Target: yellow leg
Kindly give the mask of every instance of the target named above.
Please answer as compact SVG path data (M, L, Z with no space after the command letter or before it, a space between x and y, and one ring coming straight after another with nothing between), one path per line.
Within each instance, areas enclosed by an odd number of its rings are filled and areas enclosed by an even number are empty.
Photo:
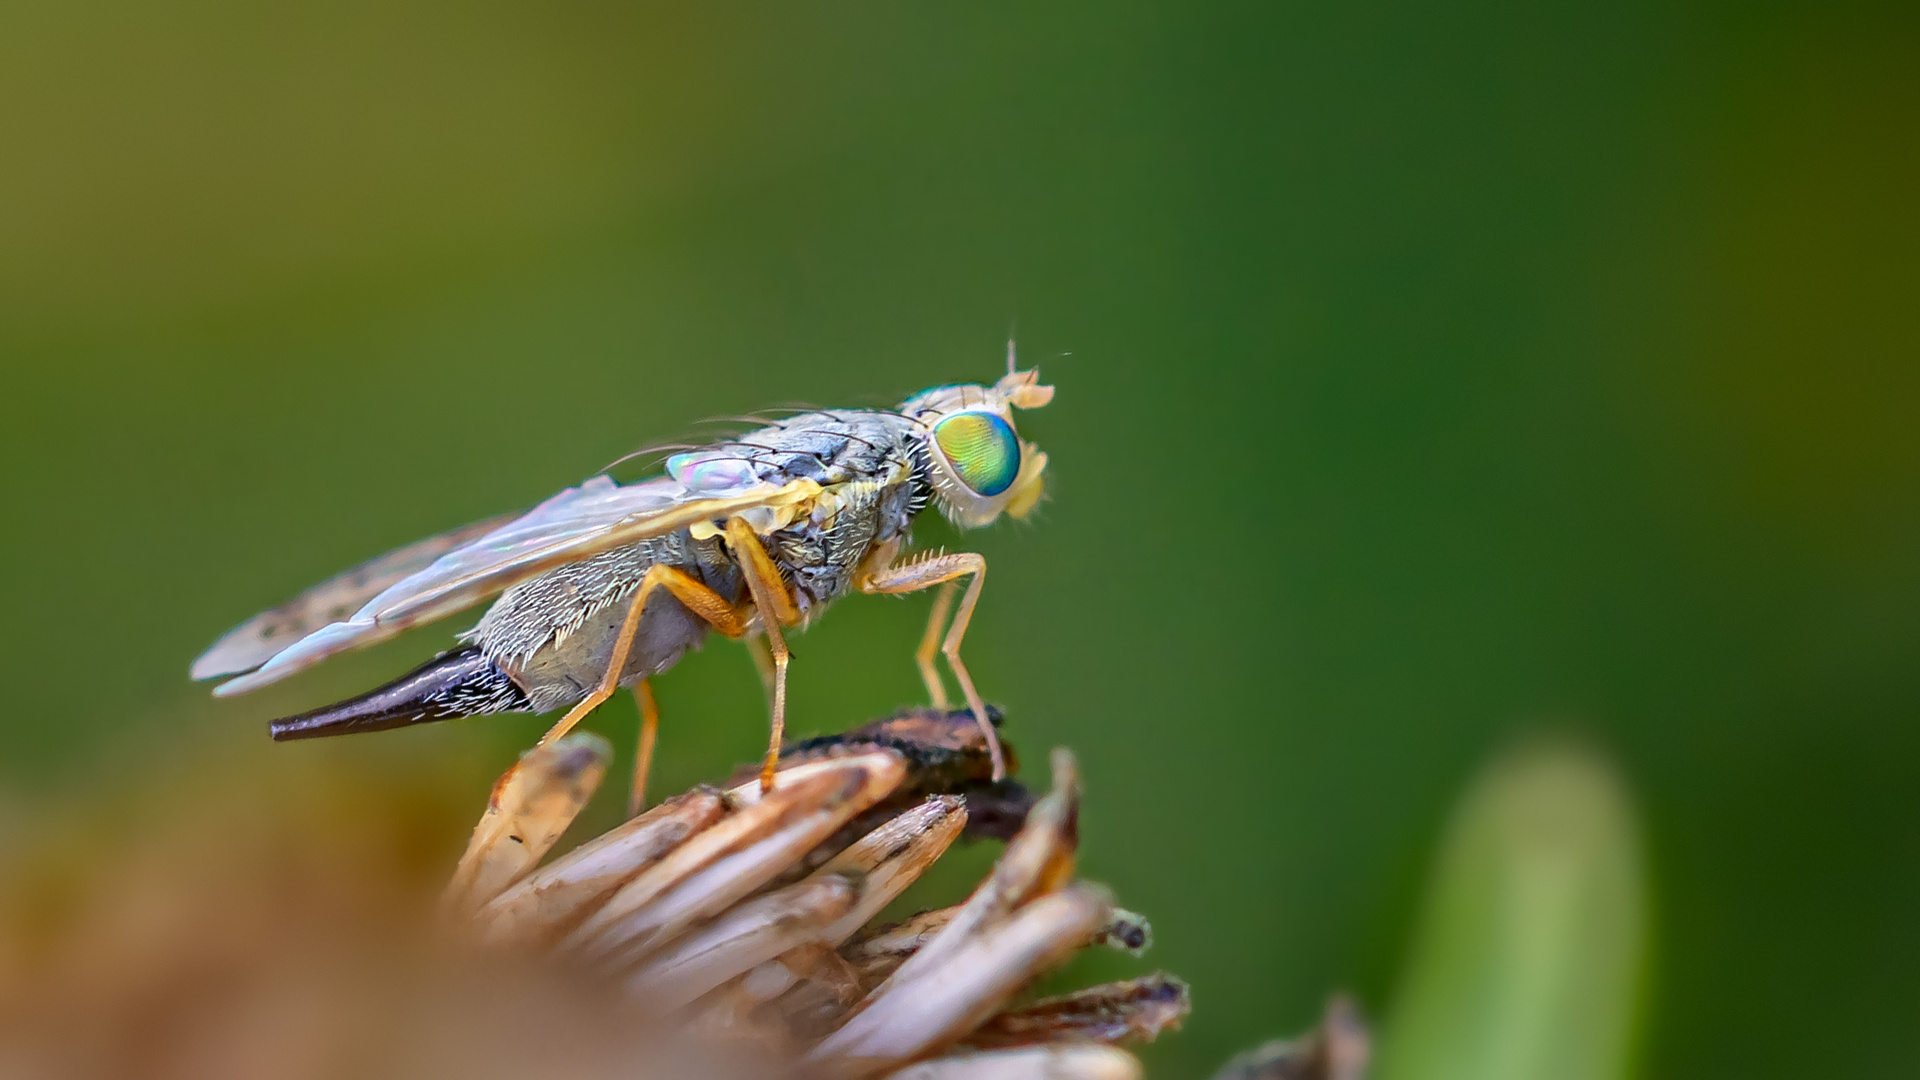
M646 808L645 791L650 770L650 763L657 737L658 712L656 703L647 680L643 678L632 687L640 715L640 723L633 779L628 807L628 818L637 816Z
M610 697L616 687L647 599L653 590L654 571L663 568L655 567L649 570L634 594L615 640L607 669L603 674L600 685L567 712L538 742L537 746L544 746L565 735L587 715Z
M724 598L684 571L671 566L655 565L646 572L634 594L614 643L607 668L598 687L572 708L541 739L538 745L545 745L564 735L591 711L610 697L618 685L646 602L657 590L664 589L694 613L726 636L739 637L746 632L746 622Z
M993 767L993 780L1002 780L1005 775L1004 756L984 705L959 655L959 649L982 588L986 565L983 556L975 553L954 553L874 572L859 584L862 591L870 593L897 594L922 590L970 575L971 579L940 648L988 745Z
M774 663L765 637L749 635L745 640L746 647L763 684L763 689L770 702L773 694L775 677Z
M942 584L936 594L923 637L915 653L915 661L928 692L930 702L935 708L946 709L949 704L944 683L936 664L941 632L947 621L957 587L953 581Z
M772 787L783 735L786 699L786 672L791 655L780 629L781 625L796 625L799 620L799 612L775 564L751 526L740 518L730 518L724 526L727 544L742 572L760 619L774 667L769 748L761 773L761 787L764 792Z

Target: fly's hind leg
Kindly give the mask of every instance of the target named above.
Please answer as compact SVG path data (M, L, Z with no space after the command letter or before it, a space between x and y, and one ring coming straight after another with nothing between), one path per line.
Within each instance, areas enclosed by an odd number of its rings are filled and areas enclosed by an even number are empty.
M986 564L983 556L976 553L954 553L934 557L873 572L858 584L866 593L897 594L916 591L952 582L963 576L971 578L940 648L987 743L993 766L993 779L997 781L1005 777L1004 756L984 705L959 654L959 649L982 588ZM936 600L935 620L922 644L923 652L933 638L942 607ZM922 667L923 677L931 666L930 662ZM929 679L930 691L938 683Z
M628 818L635 817L646 808L645 791L650 769L650 763L657 737L658 709L647 679L643 677L634 684L633 691L640 716L640 723L633 776L628 806Z
M541 739L538 745L544 745L564 735L589 713L610 697L617 688L648 599L662 588L698 616L727 637L741 637L746 631L745 621L724 598L688 573L673 566L655 565L647 570L633 596L614 642L608 665L599 685L569 711ZM649 691L642 701L644 755L642 764L650 759L649 726L645 719L651 712L657 722L657 714L644 707L652 699Z
M736 517L728 519L725 526L726 542L744 578L756 608L773 662L770 746L761 772L761 790L771 790L782 743L786 697L786 674L791 655L780 629L781 625L792 626L799 622L800 614L776 565L748 521Z

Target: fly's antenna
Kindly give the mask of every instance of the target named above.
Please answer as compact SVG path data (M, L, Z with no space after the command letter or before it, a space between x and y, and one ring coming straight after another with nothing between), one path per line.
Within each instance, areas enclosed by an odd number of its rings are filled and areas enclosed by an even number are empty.
M1017 370L1016 345L1014 336L1010 333L1007 345L1007 375L1014 375Z

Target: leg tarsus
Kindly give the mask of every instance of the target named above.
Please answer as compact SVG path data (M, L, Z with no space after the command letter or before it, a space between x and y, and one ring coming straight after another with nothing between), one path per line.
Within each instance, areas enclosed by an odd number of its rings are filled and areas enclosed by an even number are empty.
M650 771L650 764L657 738L658 712L656 703L647 680L643 678L634 685L633 690L640 716L640 722L633 779L628 806L628 818L638 816L646 807L645 792Z
M787 724L787 651L782 650L774 654L774 720L766 738L766 765L760 765L760 792L772 792L774 788L774 769L780 768L780 746Z

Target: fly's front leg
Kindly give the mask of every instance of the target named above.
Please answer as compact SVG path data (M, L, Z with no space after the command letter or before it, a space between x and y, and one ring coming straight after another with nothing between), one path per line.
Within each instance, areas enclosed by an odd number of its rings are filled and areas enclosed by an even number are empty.
M786 697L786 672L791 655L780 629L782 625L796 625L799 621L799 611L776 565L749 523L736 517L725 522L726 543L741 570L759 616L773 662L772 713L769 748L761 775L761 791L771 790L782 743Z
M946 710L949 705L946 689L937 666L942 631L947 624L957 587L955 582L949 581L941 585L935 597L922 638L914 654L916 665L926 687L930 703L937 709ZM896 537L875 545L856 572L855 582L868 582L895 569L892 565L899 553L901 541Z
M993 780L1005 779L1005 767L1003 754L985 707L960 657L959 649L983 585L986 564L983 556L976 553L957 553L938 556L874 572L859 583L862 591L870 593L895 594L917 591L954 581L969 574L971 579L940 648L988 745L993 767ZM932 639L934 631L930 629L923 646ZM936 603L936 616L943 614Z
M928 692L930 703L936 708L944 710L949 706L945 685L936 665L942 631L950 614L957 586L955 582L949 581L939 586L921 642L915 653L915 660Z

